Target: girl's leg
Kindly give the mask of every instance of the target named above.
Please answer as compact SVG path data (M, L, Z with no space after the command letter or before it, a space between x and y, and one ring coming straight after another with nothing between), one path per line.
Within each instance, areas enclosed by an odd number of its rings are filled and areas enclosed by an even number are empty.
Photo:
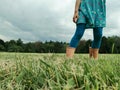
M85 30L85 24L83 23L81 23L77 25L76 31L70 42L70 45L68 46L75 48L77 47L79 42L83 35Z
M103 27L95 27L97 28L93 28L93 33L94 39L92 43L92 56L95 58L93 59L98 59L99 47L100 49L102 39L102 35Z
M96 48L99 49L101 44L102 39L102 35L103 27L95 27L97 28L93 28L93 33L94 39L92 43L92 48Z
M80 40L84 33L85 29L85 24L83 23L79 23L81 24L77 24L76 30L75 33L70 42L69 47L66 48L66 56L70 58L72 58L74 54L76 47L77 47Z

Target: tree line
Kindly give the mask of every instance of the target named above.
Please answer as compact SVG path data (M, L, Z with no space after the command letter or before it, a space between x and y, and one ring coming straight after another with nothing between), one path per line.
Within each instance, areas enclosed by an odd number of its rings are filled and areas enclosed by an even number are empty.
M66 48L69 44L70 43L55 41L49 41L41 42L43 41L32 42L24 43L21 39L15 40L5 41L1 39L0 40L0 52L19 52L34 53L64 53L66 52ZM116 54L120 53L120 37L116 36L107 37L103 36L102 39L102 41L100 49L100 53L118 53ZM93 40L88 39L90 40L81 40L77 48L76 49L76 53L88 53L89 51L89 47L92 41Z

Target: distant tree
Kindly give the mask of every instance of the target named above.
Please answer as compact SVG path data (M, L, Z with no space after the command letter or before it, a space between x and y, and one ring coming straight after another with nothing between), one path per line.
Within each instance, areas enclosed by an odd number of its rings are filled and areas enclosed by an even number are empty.
M81 40L79 44L76 49L76 53L86 53L85 49L86 41L85 40Z
M110 46L111 46L108 41L108 39L104 36L103 35L102 40L100 49L100 53L110 53Z
M24 52L28 52L35 53L35 49L34 46L35 48L34 43L28 42L30 43L24 44Z
M0 40L0 44L4 46L5 46L5 42L1 39Z
M35 48L35 52L40 53L44 52L42 51L42 47L43 43L39 41L34 43Z
M0 44L0 51L5 51L5 47L4 46Z
M52 41L48 42L45 43L46 51L50 53L54 53L54 42Z
M109 53L113 53L117 51L115 50L116 48L117 43L116 42L116 38L118 37L114 36L110 36L112 37L108 37L108 43Z
M8 52L9 42L10 41L6 41L5 44L5 51Z
M114 40L114 44L113 42L114 46L115 47L112 47L114 50L113 49L114 53L120 53L120 37L116 36L113 36Z
M17 41L13 40L8 41L5 43L6 51L11 52L23 52L24 51L23 44L22 40L20 39L16 40Z
M22 46L23 45L23 41L19 38L16 42L16 43L18 46Z
M16 45L16 41L14 40L10 40L9 43L11 45Z
M16 40L12 40L4 42L1 38L0 41L0 51L15 52L25 52L36 53L34 52L39 53L65 53L66 51L66 47L69 46L69 43L56 41L51 41L41 42L41 41L24 43L23 42L21 39ZM100 53L120 53L120 37L116 36L107 37L103 36L101 45L100 49ZM81 40L77 48L76 49L76 53L88 53L89 49L89 46L91 46L91 42L93 42L89 39L90 40Z
M5 43L1 38L0 41L0 51L5 51Z
M6 51L11 52L17 51L16 50L16 41L14 40L9 40L11 41L7 41L5 47L6 47Z
M21 52L22 48L22 47L15 45L11 45L10 47L9 45L8 52Z
M23 52L24 50L24 46L23 41L19 38L16 42L18 48L18 52Z
M58 42L58 41L54 43L54 52L57 53L63 53L64 51L64 46L62 42Z
M89 51L89 47L91 47L92 40L90 39L86 41L85 46L85 53L88 53Z
M42 50L44 50L44 53L50 53L50 52L54 52L53 47L54 47L54 45L52 41L49 42L47 41L42 45ZM51 46L51 45L53 45ZM53 47L52 46L53 46Z

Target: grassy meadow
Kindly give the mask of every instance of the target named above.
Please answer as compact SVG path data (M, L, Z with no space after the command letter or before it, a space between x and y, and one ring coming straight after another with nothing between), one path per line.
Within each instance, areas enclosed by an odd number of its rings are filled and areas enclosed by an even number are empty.
M65 57L65 54L49 54L51 53L46 54L26 53L7 53L1 52L0 55L0 90L120 90L120 54L100 54L99 56L99 60L97 60L89 59L88 54L75 54L75 56L73 59L69 59Z

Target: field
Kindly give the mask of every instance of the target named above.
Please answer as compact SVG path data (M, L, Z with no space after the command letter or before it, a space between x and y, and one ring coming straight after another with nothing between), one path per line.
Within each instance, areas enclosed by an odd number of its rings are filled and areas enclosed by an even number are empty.
M26 53L0 53L0 90L120 90L120 54L100 54L99 56L99 60L97 60L89 59L88 54L76 54L74 58L73 59L69 59L65 57L65 54L49 54L51 53L46 54Z

